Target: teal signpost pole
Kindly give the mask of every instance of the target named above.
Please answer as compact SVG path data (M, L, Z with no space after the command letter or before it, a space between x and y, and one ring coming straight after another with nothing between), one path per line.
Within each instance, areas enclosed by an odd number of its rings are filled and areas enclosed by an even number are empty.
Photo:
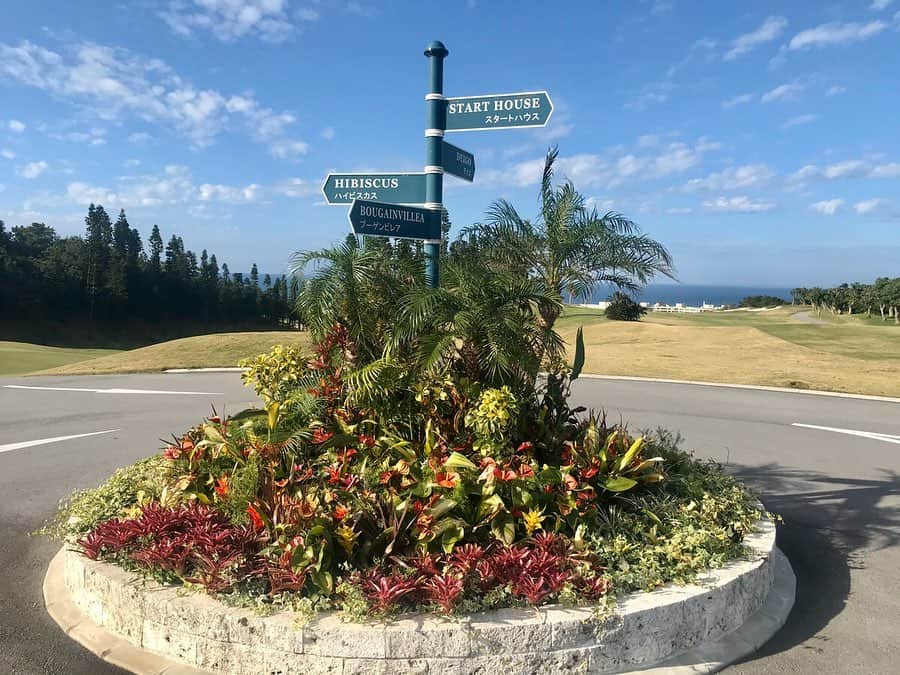
M427 48L424 53L429 60L430 80L429 92L426 96L426 104L427 126L425 131L426 163L424 170L426 177L426 191L424 208L439 212L443 211L442 197L443 179L443 138L446 125L446 100L443 94L443 60L449 53L441 41L434 41ZM436 289L439 285L439 274L441 239L425 240L426 282L429 287Z

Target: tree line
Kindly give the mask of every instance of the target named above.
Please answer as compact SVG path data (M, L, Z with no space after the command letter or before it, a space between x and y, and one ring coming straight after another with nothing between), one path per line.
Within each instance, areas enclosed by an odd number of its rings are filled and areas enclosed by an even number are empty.
M895 278L881 277L870 284L858 283L845 283L833 288L796 288L792 290L792 296L795 303L811 305L819 315L824 309L834 314L864 314L870 318L874 312L879 312L883 322L893 318L893 322L900 325L900 277Z
M232 271L204 248L199 255L185 247L181 237L173 234L165 244L158 225L154 225L145 245L137 228L131 226L123 209L114 223L102 205L90 205L85 221L85 235L60 237L53 228L41 222L9 229L0 220L0 308L2 319L39 322L49 320L78 323L121 323L124 319L151 322L188 322L193 325L278 327L291 323L291 308L299 292L299 281L265 274L261 281L255 263L248 275Z

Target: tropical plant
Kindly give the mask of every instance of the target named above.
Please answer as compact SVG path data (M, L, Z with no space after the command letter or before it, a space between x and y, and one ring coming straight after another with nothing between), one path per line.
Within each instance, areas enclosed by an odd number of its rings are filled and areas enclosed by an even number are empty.
M646 311L641 305L625 293L617 292L611 296L610 301L604 311L605 316L610 320L625 321L637 321Z
M561 312L561 303L564 297L586 297L599 283L608 283L627 290L637 290L658 274L674 276L672 257L664 246L641 232L634 222L614 211L601 215L568 180L557 186L553 181L558 149L554 147L546 155L540 189L540 213L534 221L521 216L514 206L506 200L498 200L488 209L486 221L464 229L460 236L462 254L484 258L494 266L500 266L536 281L544 291L553 295L558 303L540 308L542 328L551 331Z

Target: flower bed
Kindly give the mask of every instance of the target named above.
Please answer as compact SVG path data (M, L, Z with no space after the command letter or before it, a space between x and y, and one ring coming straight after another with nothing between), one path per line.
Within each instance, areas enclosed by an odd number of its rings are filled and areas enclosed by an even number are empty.
M634 437L622 426L608 425L604 417L568 407L568 377L550 377L544 389L524 396L507 385L492 387L449 376L412 385L387 400L405 410L391 417L368 406L359 394L364 384L347 376L345 358L352 345L345 332L337 328L320 344L312 360L282 348L253 362L247 377L266 402L265 408L248 410L229 418L212 417L175 440L159 455L120 472L98 490L77 495L61 513L56 528L91 559L110 561L165 583L201 588L234 603L265 608L290 607L306 612L340 608L352 619L425 610L446 614L551 603L595 606L618 593L692 580L698 573L743 555L743 538L763 514L753 496L714 465L692 460L667 433ZM396 419L415 420L417 426L401 429Z

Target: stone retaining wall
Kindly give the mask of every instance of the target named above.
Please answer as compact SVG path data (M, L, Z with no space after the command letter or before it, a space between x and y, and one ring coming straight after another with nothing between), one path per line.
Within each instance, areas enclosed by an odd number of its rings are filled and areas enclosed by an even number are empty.
M265 617L226 606L210 597L145 582L111 564L94 562L70 550L65 553L64 581L72 600L91 620L142 648L215 673L290 675L312 673L438 673L452 675L467 673L541 673L572 672L613 673L651 665L705 641L716 639L738 628L762 606L773 584L775 533L773 524L760 521L758 532L746 538L754 556L709 573L699 585L673 586L651 593L633 593L620 601L615 614L598 622L589 608L499 609L458 619L444 619L428 615L409 617L387 623L344 624L337 614L325 614L300 627L288 613Z

